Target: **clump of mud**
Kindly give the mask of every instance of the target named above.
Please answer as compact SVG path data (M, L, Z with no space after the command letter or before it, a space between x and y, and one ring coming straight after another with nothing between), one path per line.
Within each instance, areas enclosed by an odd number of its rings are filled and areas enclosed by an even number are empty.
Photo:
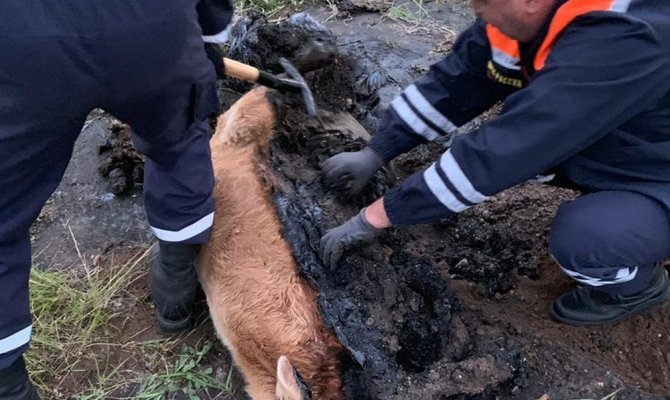
M232 27L232 39L226 50L227 56L231 58L275 74L285 73L279 62L280 57L287 58L301 73L308 83L322 111L338 112L344 110L349 112L358 120L375 121L373 110L379 102L377 91L387 80L385 72L366 63L361 63L357 58L341 54L340 47L331 31L313 18L310 14L303 12L295 14L276 23L268 23L266 16L251 10ZM227 77L221 85L238 92L245 92L250 88L251 84ZM285 99L293 107L304 107L304 102L300 95L286 95ZM365 123L366 128L374 128L374 122Z
M525 194L510 198L505 194L499 195L496 201L471 208L447 221L412 229L413 237L422 240L422 253L427 255L435 263L448 265L450 274L457 279L463 279L481 284L481 292L490 296L506 293L513 289L517 276L524 276L536 280L541 276L540 264L546 257L547 244L545 240L556 205L576 197L578 192L569 190L555 191L551 202L547 202L540 185L527 184ZM393 185L399 183L414 172L427 167L438 158L446 149L435 142L398 157L393 163L397 178Z
M129 125L121 123L114 123L108 128L106 141L103 145L99 147L99 153L107 156L102 161L99 167L99 171L102 176L106 178L111 192L117 195L123 195L142 188L144 173L144 157L138 153L133 146L131 138L132 130Z
M227 56L233 59L269 72L278 74L284 72L279 62L280 57L286 58L300 71L304 73L327 66L334 61L337 51L337 45L331 32L307 13L302 12L291 16L276 23L269 23L264 15L256 11L250 11L232 27L232 38L228 47ZM239 83L234 81L231 84L234 89Z

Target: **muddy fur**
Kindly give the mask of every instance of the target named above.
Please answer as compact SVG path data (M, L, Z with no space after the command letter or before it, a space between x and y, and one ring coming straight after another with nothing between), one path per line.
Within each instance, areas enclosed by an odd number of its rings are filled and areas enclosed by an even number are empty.
M248 392L254 400L275 399L277 361L281 355L286 356L304 379L311 391L314 399L342 399L339 355L342 349L334 335L325 328L317 308L315 291L300 278L288 244L281 234L280 223L270 199L271 188L267 179L260 179L275 124L275 113L266 89L257 88L245 95L219 119L216 131L210 142L215 173L215 217L211 239L199 254L198 271L217 333L228 348L246 380Z

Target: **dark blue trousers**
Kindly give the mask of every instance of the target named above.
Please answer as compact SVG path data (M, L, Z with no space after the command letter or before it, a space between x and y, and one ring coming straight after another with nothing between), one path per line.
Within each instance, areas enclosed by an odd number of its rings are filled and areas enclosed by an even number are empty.
M60 181L72 154L73 146L87 115L93 108L100 107L133 126L135 147L146 156L145 175L145 205L149 224L158 238L166 241L198 244L207 240L213 217L213 176L208 139L208 115L217 110L214 69L205 55L194 0L73 0L66 2L48 2L33 0L7 0L0 3L0 369L8 367L26 350L31 336L28 283L31 257L29 227Z
M562 205L557 214L551 230L550 243L550 252L564 271L580 284L591 286L608 293L627 295L639 292L649 284L655 264L670 257L670 219L667 209L655 200L639 193L620 191L605 191L588 194Z

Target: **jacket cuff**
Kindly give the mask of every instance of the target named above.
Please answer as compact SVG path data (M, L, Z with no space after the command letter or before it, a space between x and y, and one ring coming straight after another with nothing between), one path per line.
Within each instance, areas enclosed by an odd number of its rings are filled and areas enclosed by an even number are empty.
M401 198L400 188L396 187L385 193L383 197L383 204L387 215L393 227L398 227L412 225L411 219L407 214Z
M208 36L213 36L221 32L231 23L233 15L233 4L228 0L199 0L196 6L198 17L198 21L202 30L203 35Z
M384 207L392 226L397 227L429 223L444 220L452 217L456 212L448 208L434 195L426 184L423 176L423 172L419 172L407 178L401 185L390 190L384 195Z
M369 142L368 145L386 164L399 155L411 150L425 141L403 134L394 134L389 131L380 131L375 134Z
M228 41L230 34L232 26L233 25L228 25L228 27L222 31L216 34L212 35L203 35L202 37L203 41L207 43L222 44Z

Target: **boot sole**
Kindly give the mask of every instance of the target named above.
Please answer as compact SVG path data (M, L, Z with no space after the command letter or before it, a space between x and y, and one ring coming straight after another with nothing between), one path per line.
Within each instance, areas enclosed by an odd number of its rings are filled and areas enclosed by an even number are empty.
M568 325L580 327L597 326L613 324L624 320L633 316L646 313L670 301L670 286L667 286L663 292L662 292L656 297L640 305L635 309L608 320L592 321L574 320L566 318L556 313L556 312L552 303L551 314L554 320Z

